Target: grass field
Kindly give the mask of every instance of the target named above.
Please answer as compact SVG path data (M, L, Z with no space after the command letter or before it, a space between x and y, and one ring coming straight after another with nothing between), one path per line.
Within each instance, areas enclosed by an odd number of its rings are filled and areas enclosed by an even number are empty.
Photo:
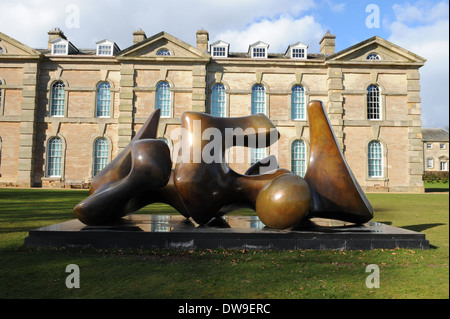
M431 250L409 250L405 249L361 251L252 251L212 250L187 251L167 250L118 250L26 248L23 244L29 230L73 219L72 208L88 195L87 191L0 189L0 298L95 298L210 299L224 298L241 299L268 298L272 299L325 298L372 299L449 298L449 192L424 194L367 194L376 212L373 220L424 233L432 246ZM65 285L67 274L65 270L68 264L77 264L80 268L81 289L68 289ZM380 288L367 289L365 282L368 275L365 271L368 264L377 264L380 269ZM144 208L140 213L177 213L167 205L155 204Z

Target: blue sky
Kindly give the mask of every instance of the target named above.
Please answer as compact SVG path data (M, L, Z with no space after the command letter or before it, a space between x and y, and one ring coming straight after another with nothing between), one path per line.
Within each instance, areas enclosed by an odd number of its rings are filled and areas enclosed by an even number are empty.
M149 37L163 30L195 46L195 32L203 27L210 33L210 41L223 40L230 43L230 51L246 51L249 44L260 40L270 44L270 52L284 52L289 45L299 41L309 45L310 53L319 52L319 40L327 30L336 35L336 51L341 50L376 35L394 43L427 59L427 63L421 70L423 126L448 128L449 120L449 0L368 0L362 1L328 0L169 0L163 1L147 0L1 0L0 5L0 31L34 48L45 48L47 44L47 31L58 26L78 48L95 48L95 42L106 38L116 42L122 50L132 44L132 32L141 27ZM374 11L366 11L368 6L375 6L379 12L379 26L370 28L365 21Z

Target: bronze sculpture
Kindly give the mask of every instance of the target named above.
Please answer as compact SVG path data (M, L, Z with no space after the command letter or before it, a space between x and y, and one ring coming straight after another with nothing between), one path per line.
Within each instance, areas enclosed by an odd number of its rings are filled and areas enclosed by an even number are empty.
M225 150L233 146L249 147L251 143L259 148L268 146L278 140L279 135L275 127L267 117L261 114L237 118L221 118L202 113L184 112L180 124L186 135L178 156L179 160L173 169L168 146L162 141L155 139L161 110L154 112L126 149L92 180L89 197L74 208L76 218L88 225L99 225L113 221L154 202L163 202L175 207L185 218L191 218L200 225L204 225L236 208L247 207L254 209L263 223L269 228L284 229L298 225L303 221L313 217L323 217L357 223L365 223L374 217L372 207L355 179L338 146L321 101L313 101L307 106L310 124L311 155L305 179L279 167L275 158L271 156L255 164L243 175L232 170L225 162ZM260 174L260 169L268 162L276 165L268 173ZM213 148L204 136L215 136ZM229 140L230 130L234 135Z

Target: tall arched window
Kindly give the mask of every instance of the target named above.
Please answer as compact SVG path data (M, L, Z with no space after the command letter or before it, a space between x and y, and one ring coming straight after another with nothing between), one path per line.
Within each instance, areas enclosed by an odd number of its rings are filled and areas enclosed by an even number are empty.
M212 87L211 101L211 114L215 116L222 117L226 117L226 99L225 86L222 84L217 84Z
M62 173L62 142L61 138L54 137L49 140L48 144L47 157L47 177L61 177Z
M95 176L99 173L107 166L109 158L109 143L107 139L105 138L99 138L95 140L94 145L94 149L93 170L93 176Z
M266 98L265 89L263 85L259 84L253 86L252 91L251 112L253 114L258 114L260 113L265 114L266 112Z
M367 89L367 118L370 120L380 120L381 118L381 111L380 92L379 87L375 85L370 85Z
M61 81L57 81L52 85L51 92L50 116L55 117L60 117L64 116L65 104L65 84Z
M291 152L291 169L293 173L302 177L304 177L306 173L306 147L304 141L300 140L297 140L292 143Z
M371 141L368 146L368 176L371 177L383 177L383 149L382 144L378 141Z
M302 85L296 85L292 88L291 101L291 112L292 120L305 120L306 118L305 105L305 91Z
M165 117L167 118L171 116L171 101L170 84L167 82L161 82L157 84L156 93L156 107L157 109L161 109L161 117Z
M96 117L101 117L105 118L110 117L111 113L111 85L107 82L102 82L97 85L97 92L96 113Z

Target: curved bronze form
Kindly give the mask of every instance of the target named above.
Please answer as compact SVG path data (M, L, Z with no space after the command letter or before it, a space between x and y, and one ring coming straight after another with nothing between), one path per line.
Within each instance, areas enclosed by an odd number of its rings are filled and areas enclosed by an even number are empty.
M244 175L236 173L225 162L225 149L235 146L254 147L268 147L279 139L279 134L272 122L263 114L237 118L221 118L202 113L190 112L183 113L181 126L185 133L178 156L178 162L173 170L168 147L164 142L155 139L160 115L159 109L154 112L127 148L98 175L93 179L90 196L74 208L75 215L85 224L92 225L107 223L155 202L162 202L171 205L187 218L191 218L200 225L205 225L232 210L245 207L255 209L262 222L268 227L280 229L290 228L311 217L324 217L359 223L369 221L373 215L371 206L352 174L339 148L321 102L313 101L307 106L310 122L311 156L306 177L302 178L285 169L279 168L276 158L272 155L250 167Z
M309 163L305 178L313 191L313 196L314 200L311 209L312 216L336 219L356 223L365 223L373 218L373 210L367 198L352 173L339 147L330 124L327 117L323 106L320 101L311 101L307 108L310 125L310 156Z

